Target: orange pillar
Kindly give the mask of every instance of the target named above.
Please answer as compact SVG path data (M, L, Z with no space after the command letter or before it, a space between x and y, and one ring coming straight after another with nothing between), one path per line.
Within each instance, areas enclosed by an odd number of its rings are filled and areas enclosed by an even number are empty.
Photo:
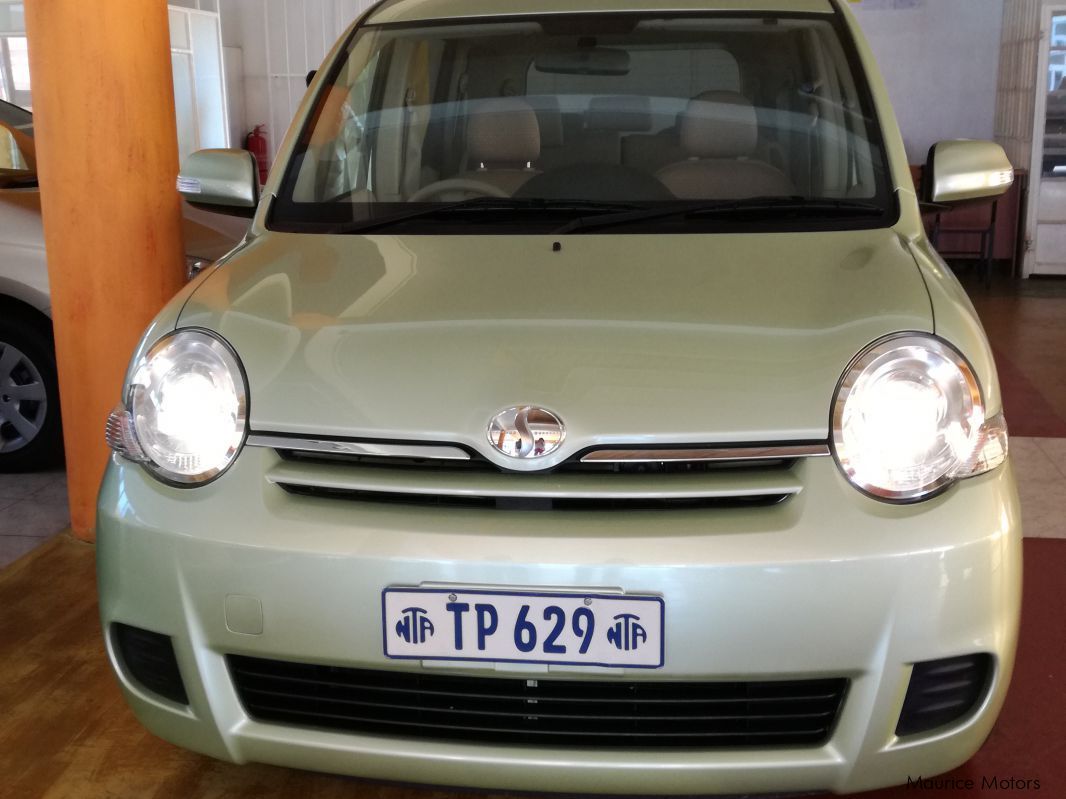
M182 286L184 269L180 201L174 187L178 166L167 0L32 0L25 5L35 116L35 133L62 405L73 532L82 539L93 540L95 524L95 501L107 455L102 433L108 412L119 400L122 380L135 343L151 318Z

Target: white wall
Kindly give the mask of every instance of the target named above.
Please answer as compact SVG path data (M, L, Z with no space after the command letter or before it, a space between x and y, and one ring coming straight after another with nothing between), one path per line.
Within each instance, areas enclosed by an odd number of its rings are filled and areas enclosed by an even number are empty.
M865 0L853 6L878 59L899 118L911 163L923 163L931 146L939 140L953 138L993 139L995 132L996 99L1004 0Z
M374 0L217 0L222 21L223 45L228 48L240 48L244 74L243 107L234 114L246 128L236 142L243 142L243 136L256 124L265 124L272 155L285 133L305 90L305 77L308 71L318 68L327 52L349 25Z

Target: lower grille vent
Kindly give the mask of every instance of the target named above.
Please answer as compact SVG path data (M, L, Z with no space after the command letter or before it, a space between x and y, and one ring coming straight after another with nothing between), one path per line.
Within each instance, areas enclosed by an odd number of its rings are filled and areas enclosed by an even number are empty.
M227 660L239 697L249 715L263 722L410 738L560 746L574 745L619 748L728 748L817 747L829 741L849 682L845 679L758 682L686 683L485 678L366 670L293 663L230 655Z

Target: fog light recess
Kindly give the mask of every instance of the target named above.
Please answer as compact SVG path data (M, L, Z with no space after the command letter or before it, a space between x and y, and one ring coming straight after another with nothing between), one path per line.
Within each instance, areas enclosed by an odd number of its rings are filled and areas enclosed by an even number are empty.
M987 653L919 663L914 665L907 693L895 735L902 737L925 733L945 727L964 718L974 710L986 696L992 672L992 658Z
M114 641L125 671L145 690L181 705L188 705L188 698L175 655L171 638L165 635L122 624L116 623L112 627Z

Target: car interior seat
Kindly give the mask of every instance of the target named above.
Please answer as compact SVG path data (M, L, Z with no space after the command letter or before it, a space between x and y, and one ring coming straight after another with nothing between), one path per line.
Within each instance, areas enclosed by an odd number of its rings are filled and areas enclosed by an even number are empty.
M536 111L527 101L515 97L484 99L472 109L467 128L468 171L458 176L490 184L513 194L524 183L539 172L534 166L541 156L541 134Z
M764 196L793 196L796 188L785 173L770 164L751 158L758 151L759 129L756 110L751 101L739 93L727 91L705 92L691 100L681 120L680 143L689 158L664 167L656 175L679 199L741 199Z

